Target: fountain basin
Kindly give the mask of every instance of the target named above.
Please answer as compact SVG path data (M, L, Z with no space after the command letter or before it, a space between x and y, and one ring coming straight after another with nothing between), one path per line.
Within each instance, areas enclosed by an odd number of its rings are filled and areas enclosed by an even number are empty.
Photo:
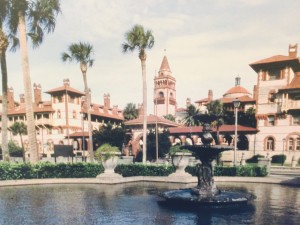
M203 196L195 194L192 188L188 189L169 190L161 193L160 192L160 196L164 199L160 203L167 206L173 206L178 207L198 209L209 208L232 208L244 206L248 205L252 201L250 200L256 199L256 196L250 193L246 193L234 191L220 191L220 193L212 196Z

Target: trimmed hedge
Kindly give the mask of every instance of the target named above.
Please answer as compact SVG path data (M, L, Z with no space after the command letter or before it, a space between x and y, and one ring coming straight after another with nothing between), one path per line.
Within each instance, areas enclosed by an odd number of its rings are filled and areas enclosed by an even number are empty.
M149 165L139 164L135 163L137 164L126 164L128 165L122 164L118 165L115 169L115 172L120 174L124 177L139 176L167 176L174 172L175 172L175 167L170 165Z
M267 168L265 167L247 165L245 166L228 167L216 166L214 168L214 176L233 176L252 177L263 177L268 175L267 170ZM197 171L196 167L193 167L189 166L184 170L194 176L197 176Z
M25 179L48 178L90 178L95 177L99 174L105 170L101 164L87 163L73 163L75 164L63 163L56 164L48 163L37 163L39 164L19 163L15 164L9 163L0 163L0 180L6 180Z
M97 176L98 174L103 173L104 169L101 164L93 163L58 163L60 164L44 163L33 164L25 163L19 163L15 164L3 162L0 165L0 180L34 179L53 178L92 178ZM115 171L124 177L137 176L167 176L174 172L175 172L175 167L170 165L146 165L137 163L135 164L121 164L116 167ZM226 167L218 166L214 167L214 176L256 176L261 177L267 175L266 167L252 166L246 165L248 166ZM197 171L195 166L188 166L185 171L196 177Z
M271 163L284 163L285 162L287 157L285 156L287 155L281 154L279 155L274 155L271 157L272 159Z
M258 163L258 158L265 158L265 156L258 154L256 155L255 155L245 161L248 163Z

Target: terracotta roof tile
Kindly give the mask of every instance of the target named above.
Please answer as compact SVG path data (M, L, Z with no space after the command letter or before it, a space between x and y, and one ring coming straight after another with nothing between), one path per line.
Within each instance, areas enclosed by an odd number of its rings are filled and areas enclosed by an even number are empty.
M203 126L195 126L193 127L175 127L169 128L170 134L174 134L191 133L202 133ZM233 133L235 132L235 125L222 125L219 129L220 133L228 132ZM258 132L258 130L256 128L243 126L242 125L238 125L237 128L238 133L241 132ZM213 128L213 132L216 132L216 128Z
M51 94L57 92L62 92L68 90L66 91L71 92L82 96L86 95L84 93L69 86L63 86L56 88L46 91L45 93Z
M194 102L197 103L209 102L209 98L205 98L201 99Z
M155 124L157 122L159 124L161 124L176 127L180 125L172 121L166 119L162 117L160 117L153 115L149 114L151 115L147 116L147 123L150 124ZM126 125L142 125L143 123L143 116L141 116L136 119L131 120L124 123Z
M243 87L239 85L235 86L229 89L223 96L225 97L226 95L233 94L241 93L244 94L250 94L250 92L248 90Z
M276 62L288 61L297 59L298 58L287 56L280 55L276 55L274 56L260 60L250 64L251 67L251 65L264 64Z
M163 59L160 69L160 71L171 71L170 68L166 55L165 57L164 55Z
M254 103L255 101L256 100L246 95L242 96L237 98L242 102L252 102ZM225 98L221 98L220 101L224 104L232 103L234 99L237 99L235 98L229 98L223 97Z

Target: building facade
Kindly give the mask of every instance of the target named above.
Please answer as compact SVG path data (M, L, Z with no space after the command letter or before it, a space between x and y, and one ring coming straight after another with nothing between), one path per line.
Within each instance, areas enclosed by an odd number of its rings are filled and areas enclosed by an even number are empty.
M88 145L88 131L87 108L84 93L71 87L69 79L65 79L62 86L44 92L50 95L50 100L46 101L42 101L42 89L40 84L33 84L34 96L34 113L36 132L40 154L45 154L49 155L53 154L54 149L54 145L72 145L75 153L81 154L90 148ZM91 117L93 129L97 129L105 124L110 123L116 126L121 125L123 118L122 111L118 109L118 106L110 106L110 94L104 94L104 105L92 103L91 106ZM20 95L20 101L15 101L13 88L8 88L8 128L16 122L24 122L26 125L25 103L24 94ZM17 136L13 136L11 133L9 138L20 145L21 139ZM23 140L25 151L27 150L28 138L25 134Z
M276 55L250 64L250 67L257 73L256 102L256 109L257 127L259 131L256 138L256 148L260 153L272 155L277 154L286 154L288 162L289 161L294 158L299 159L300 155L300 62L297 56L297 45L290 45L288 49L288 56Z

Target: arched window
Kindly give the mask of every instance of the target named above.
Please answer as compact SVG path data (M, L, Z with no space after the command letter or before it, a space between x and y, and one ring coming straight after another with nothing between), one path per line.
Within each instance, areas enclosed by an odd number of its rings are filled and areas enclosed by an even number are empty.
M238 150L248 150L249 148L249 143L248 138L244 135L240 135L238 138L237 146Z
M163 92L159 92L159 97L162 98L164 97L164 93Z
M269 136L266 140L266 150L269 151L274 151L274 138L270 137Z

